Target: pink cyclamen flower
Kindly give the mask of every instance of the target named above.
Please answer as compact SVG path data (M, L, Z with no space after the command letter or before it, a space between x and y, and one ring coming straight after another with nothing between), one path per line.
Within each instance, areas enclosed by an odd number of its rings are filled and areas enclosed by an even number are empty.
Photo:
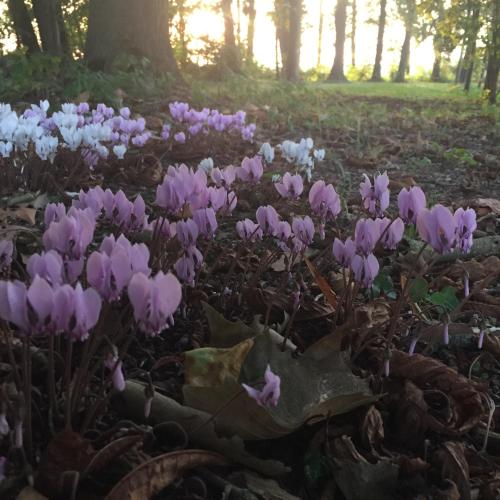
M93 218L93 214L90 209L82 210L72 208L67 214L58 221L53 221L43 235L43 242L46 250L55 250L69 259L73 260L77 260L84 256L87 248L93 239L95 226L95 221Z
M63 283L64 279L64 267L63 260L59 253L53 250L39 254L35 254L31 255L27 262L26 268L31 278L34 279L36 275L38 275L48 281L52 285L59 285Z
M44 221L45 227L48 227L52 222L56 221L60 221L66 214L66 206L62 203L50 203L46 205L44 212Z
M245 157L242 163L241 167L239 167L237 173L240 180L253 184L257 184L260 180L263 174L263 167L261 157L257 155L252 158Z
M182 298L182 289L178 280L173 274L169 273L165 274L160 271L153 278L149 278L142 273L135 273L128 286L128 295L133 308L134 317L140 329L148 335L157 335L171 323L173 315L179 306Z
M390 198L390 193L388 189L389 179L387 173L375 175L373 185L368 176L364 173L364 181L360 183L359 191L362 197L364 207L365 207L372 216L381 216L388 207Z
M195 263L191 257L184 253L174 264L174 269L177 276L182 282L187 284L194 285L195 280L196 276L196 268Z
M473 234L477 227L475 210L469 208L465 210L462 208L458 208L455 212L454 217L456 224L457 245L462 253L469 253L473 244Z
M431 209L423 209L420 213L417 219L417 229L421 238L430 245L437 252L442 254L451 252L456 243L456 239L457 225L456 220L448 209L442 205L438 204Z
M250 219L247 218L243 220L236 223L236 230L238 235L242 240L255 242L254 241L262 239L263 233L261 227Z
M400 218L406 223L416 223L419 214L426 206L426 198L424 193L421 188L417 186L413 186L408 189L404 188L401 190L398 196L398 203Z
M403 237L404 231L404 224L402 220L398 217L393 221L387 218L379 219L375 219L379 224L380 241L383 247L389 250L394 250Z
M213 208L202 208L197 210L193 214L193 219L198 227L199 233L201 235L208 239L213 238L218 225L215 212Z
M484 341L485 334L485 330L483 329L481 329L479 334L478 343L478 349L482 349Z
M443 343L446 345L450 344L449 343L449 324L450 323L446 322L443 327Z
M251 387L246 384L242 384L242 386L250 398L254 399L258 405L265 407L266 406L277 406L280 396L280 386L281 380L279 376L273 373L270 366L268 364L264 376L265 384L261 390L256 389Z
M356 247L354 241L350 238L346 239L344 244L339 238L335 238L332 249L333 255L336 260L341 266L346 268L350 267L353 258L356 252Z
M266 206L261 206L257 208L256 214L256 218L264 234L272 236L275 234L279 220L279 216L275 209L270 205Z
M275 188L282 197L287 198L293 198L291 199L299 198L304 189L302 177L297 174L292 176L289 172L286 172L283 177L281 182L274 183Z
M195 245L199 234L199 229L197 223L191 218L184 221L177 222L176 227L176 234L177 238L184 249Z
M105 367L112 372L112 382L115 389L120 392L124 391L126 386L125 379L122 368L122 362L115 353L110 353L108 357L104 363Z
M377 258L372 254L365 256L355 255L352 259L351 264L351 268L354 274L355 281L368 289L372 284L379 271L379 264Z
M296 217L293 219L291 227L295 238L294 241L296 249L300 251L304 251L312 242L314 237L315 230L313 220L308 216L303 217L305 218Z
M214 183L219 187L230 187L233 182L235 181L237 172L235 166L230 165L225 168L221 170L217 168L212 169L211 173L211 177Z
M292 228L290 224L286 221L279 221L276 227L275 236L279 241L282 245L279 246L285 250L286 249L286 245L289 241L292 235Z
M359 219L356 224L354 241L355 243L357 252L363 255L367 255L372 253L380 236L380 224L378 220L370 219Z
M69 340L76 341L84 341L88 336L90 331L96 324L100 314L102 303L100 296L93 288L83 289L79 282L74 288L66 284L54 291L54 315L58 330L64 333Z
M10 266L12 262L14 248L13 241L4 239L0 241L0 269L4 269Z
M186 140L186 137L184 132L179 132L174 135L174 140L179 143L182 144L184 144Z
M313 213L323 219L334 218L340 213L340 199L332 184L326 185L324 181L320 180L314 183L309 192L308 199Z

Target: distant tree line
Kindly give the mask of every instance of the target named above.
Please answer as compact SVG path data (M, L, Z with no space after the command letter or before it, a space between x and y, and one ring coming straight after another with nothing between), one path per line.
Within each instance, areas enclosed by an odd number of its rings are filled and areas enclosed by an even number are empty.
M238 73L244 72L244 63L252 63L254 55L255 21L258 8L273 8L268 14L273 18L275 29L276 71L279 77L292 81L300 79L299 65L301 48L302 26L306 3L301 0L273 0L273 4L257 0L145 0L7 0L7 16L1 21L0 36L10 30L15 34L19 48L23 48L30 54L41 52L64 58L85 57L91 67L107 70L119 55L124 53L146 58L157 68L181 77L182 71L190 63L189 34L186 29L187 21L194 10L209 3L224 18L224 41L217 49L217 60L229 70ZM500 0L389 0L395 3L397 14L405 26L405 35L401 46L399 64L393 78L395 82L404 82L408 76L412 40L421 41L432 36L434 52L434 63L430 80L441 81L442 64L456 48L460 48L460 57L456 70L455 81L463 84L466 91L470 89L474 73L479 76L479 83L487 92L491 104L496 101L500 63ZM351 54L351 65L356 67L357 0L337 0L334 12L335 26L334 61L328 77L328 81L347 82L344 57L346 40L350 38ZM384 34L387 22L388 0L378 0L376 52L370 81L377 82L382 80L381 70L384 51ZM320 7L317 64L321 61L321 42L325 26L324 0L318 0ZM247 32L242 37L240 16L247 16Z

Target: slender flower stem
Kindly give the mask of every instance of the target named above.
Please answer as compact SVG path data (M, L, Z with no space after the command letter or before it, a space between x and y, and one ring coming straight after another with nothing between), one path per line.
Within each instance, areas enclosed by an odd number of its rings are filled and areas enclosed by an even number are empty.
M73 344L73 340L68 340L66 350L65 364L64 383L66 399L65 402L65 426L67 430L72 430L71 415L71 404L72 400L71 387L71 368L72 362Z

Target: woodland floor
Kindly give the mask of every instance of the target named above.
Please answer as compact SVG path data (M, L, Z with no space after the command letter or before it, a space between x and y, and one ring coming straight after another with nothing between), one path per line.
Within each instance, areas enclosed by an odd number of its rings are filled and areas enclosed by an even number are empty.
M492 334L483 351L476 349L477 337L457 326L448 348L426 339L418 351L426 355L417 361L404 354L409 342L400 336L401 358L393 359L393 375L386 381L380 377L381 355L377 348L362 352L356 363L356 373L368 379L375 394L386 394L374 404L301 429L283 438L253 442L246 448L258 457L289 466L292 471L272 480L248 471L250 467L201 468L179 480L155 498L170 499L220 498L249 500L332 499L417 499L500 498L500 417L494 414L487 452L482 451L485 429L484 413L476 416L480 389L500 405L500 338ZM317 166L316 173L337 187L350 213L356 212L361 175L387 171L391 180L392 201L402 186L421 185L430 204L439 202L449 206L471 206L478 209L479 237L500 235L500 136L499 113L473 98L463 97L452 85L359 85L333 86L309 84L293 86L242 81L237 89L224 84L196 84L187 96L182 90L174 98L191 100L192 105L217 107L223 111L243 109L258 123L256 143L269 142L274 145L286 139L298 140L309 136L327 152L325 161ZM149 371L158 392L182 402L183 351L206 345L210 331L201 305L220 284L235 253L230 250L234 221L254 214L256 206L276 200L276 193L265 189L242 194L237 211L221 230L221 236L209 253L211 262L220 261L213 274L205 277L186 319L179 318L175 329L163 338L134 343L124 364L128 379L144 380L144 371ZM217 166L235 163L255 151L255 146L226 142L183 146L168 152L153 147L144 158L131 158L128 167L106 171L103 182L107 187L124 189L129 194L141 193L148 202L154 201L154 186L162 179L162 168L173 162L185 162L193 166L210 155ZM84 483L77 498L100 499L131 467L162 452L191 447L189 431L169 422L155 426L155 439L138 450L131 447ZM457 324L468 325L474 311L500 320L500 253L497 248L486 250L468 269L474 282L495 273L498 278L471 300ZM251 322L254 313L264 314L271 301L271 324L278 322L289 298L279 298L279 266L265 274L261 296L246 297L242 305L224 304L224 317ZM305 349L332 331L331 310L319 303L310 303L297 320L292 339ZM96 425L94 438L99 448L118 436L140 435L131 409L117 403ZM158 128L168 108L168 101L125 99L125 104L147 118L149 127ZM461 289L461 263L441 263L433 277ZM319 243L310 257L335 290L335 277L322 257L329 249ZM385 320L372 311L365 318L372 331L383 328ZM389 302L389 290L382 290L380 298ZM337 224L347 224L352 220L344 216ZM86 183L93 184L101 180L88 178ZM37 244L31 240L25 243L30 248ZM265 464L255 468L264 473ZM39 430L38 439L47 440ZM221 306L218 298L212 305Z

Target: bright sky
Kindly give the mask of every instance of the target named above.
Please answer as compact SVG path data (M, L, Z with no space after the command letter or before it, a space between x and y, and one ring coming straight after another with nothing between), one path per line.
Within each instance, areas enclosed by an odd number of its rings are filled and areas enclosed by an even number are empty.
M378 21L378 0L357 0L358 7L356 45L356 65L373 64L375 56L377 32L377 23L366 23L370 20ZM263 65L271 68L275 66L274 52L275 36L274 24L268 14L274 7L274 0L256 0L257 15L256 19L254 48L256 60ZM304 0L306 13L303 22L301 57L301 69L306 70L316 66L318 43L318 31L320 11L320 0ZM388 0L388 16L384 40L384 52L382 62L382 72L388 75L391 65L398 64L401 46L404 38L404 26L397 18L394 5ZM188 17L187 30L194 38L205 36L218 40L222 38L224 27L223 19L220 13L206 10L198 10ZM321 64L331 68L334 55L334 11L337 0L323 0L323 10L324 14ZM417 47L413 40L410 64L410 72L414 74L419 67L429 71L432 67L433 59L432 39L428 39ZM346 71L351 62L351 51L350 40L346 40L345 55ZM247 27L246 16L241 15L241 37L245 40ZM233 1L233 13L235 22L237 22L236 1ZM350 20L348 20L347 33L350 33ZM350 8L347 14L350 18ZM195 40L193 46L197 45Z
M377 31L377 25L366 21L378 19L378 0L357 0L358 8L356 46L356 65L373 64L375 54ZM254 49L257 62L272 69L275 65L274 53L275 31L274 25L268 13L273 10L274 0L256 0L257 18L256 16ZM303 22L301 58L301 68L306 70L316 66L318 43L318 33L320 6L321 0L304 0L306 13ZM394 4L389 0L387 22L384 41L384 52L382 62L382 71L387 77L391 66L398 64L401 45L404 37L404 26L397 18ZM218 41L223 38L224 22L220 13L208 8L197 10L187 18L187 30L194 39L205 36ZM334 12L336 0L322 0L324 16L321 64L331 68L334 55ZM431 70L433 62L432 40L428 38L425 42L417 46L413 40L411 51L410 70L413 75L420 69ZM350 65L351 55L350 39L347 39L345 57L346 69ZM247 28L246 16L241 15L241 38L245 40ZM7 50L15 48L15 39L5 41ZM233 0L234 19L237 23L236 1ZM203 42L194 40L191 45L193 49ZM4 2L0 2L0 14L6 7ZM350 20L348 20L347 33L350 33ZM206 5L213 5L213 0L206 2ZM347 14L350 18L350 8Z

